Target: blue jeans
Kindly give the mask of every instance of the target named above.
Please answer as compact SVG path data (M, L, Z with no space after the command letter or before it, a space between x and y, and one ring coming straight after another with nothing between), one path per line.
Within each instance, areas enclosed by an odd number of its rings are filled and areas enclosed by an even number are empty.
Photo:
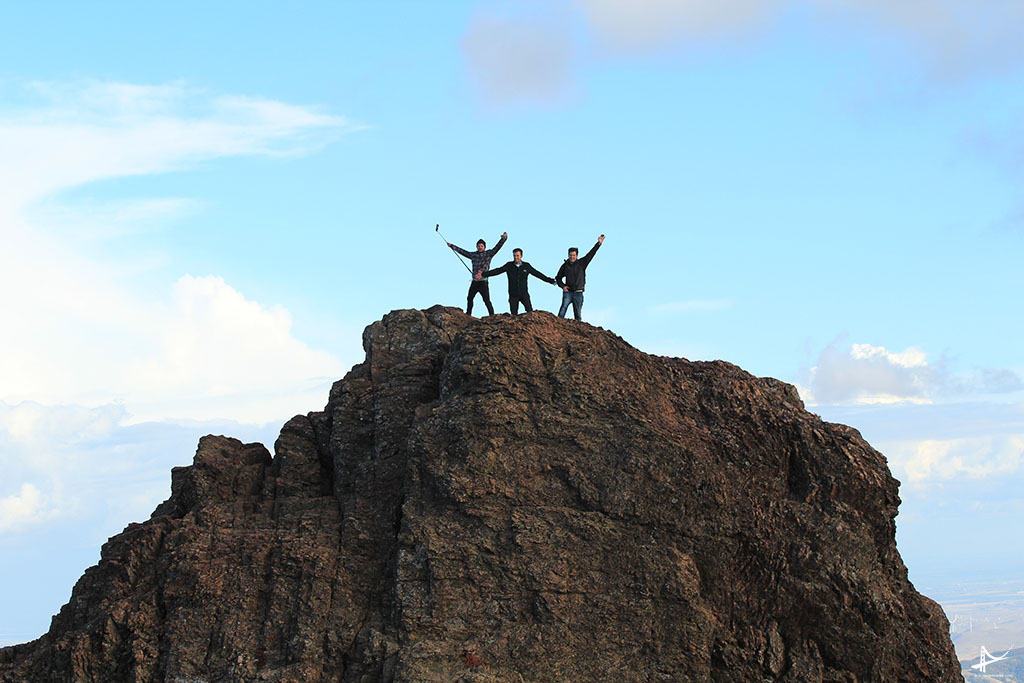
M577 292L569 291L570 292L563 291L561 306L558 313L558 317L564 318L571 301L574 315L575 320L581 321L581 311L583 304L584 297L582 291Z

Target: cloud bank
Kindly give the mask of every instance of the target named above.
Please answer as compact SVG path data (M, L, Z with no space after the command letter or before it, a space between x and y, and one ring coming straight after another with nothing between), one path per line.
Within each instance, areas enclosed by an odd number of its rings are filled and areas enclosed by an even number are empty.
M189 419L221 418L260 423L289 416L322 405L330 382L345 372L346 363L327 351L312 349L292 335L289 311L278 306L267 307L248 299L219 277L183 275L164 297L134 296L110 283L103 285L66 271L58 274L46 269L33 274L40 279L48 278L47 284L20 290L16 319L21 323L17 332L0 338L0 400L15 402L32 400L47 404L94 404L117 400L127 406L134 421L168 418ZM24 287L34 280L10 272L0 278L1 287Z
M1017 434L943 440L929 440L898 442L886 445L885 452L893 466L902 470L905 479L911 484L920 484L932 481L953 480L962 477L974 478L1001 477L1021 474L1024 464L1024 434Z
M953 372L945 361L934 364L929 363L925 352L914 346L900 352L890 351L884 347L861 343L849 345L834 343L827 346L820 354L815 365L808 371L805 384L801 387L804 401L820 405L894 404L901 403L930 403L939 398L953 398L961 400L966 397L1008 394L1024 390L1024 380L1015 370L981 368L962 373Z
M909 402L925 403L931 400L929 387L934 384L934 369L929 366L922 351L912 347L898 353L867 344L853 344L849 349L833 344L823 350L815 366L809 371L809 388L814 402L827 404L846 403L859 403L863 404Z
M125 424L126 406L112 403L90 408L78 405L47 406L30 400L16 404L0 403L0 467L5 474L0 484L0 537L20 533L51 522L64 520L84 532L96 535L89 543L101 542L130 520L141 521L169 494L170 468L190 464L199 436L208 433L226 433L245 440L259 440L272 448L279 425L257 427L224 420L200 422L171 421Z
M894 475L917 494L934 490L949 498L964 501L965 505L1000 497L1012 500L1022 500L1019 493L1024 482L1024 403L1000 403L987 402L913 403L861 405L821 405L816 407L824 419L856 427L872 445L885 454Z
M154 419L157 415L201 419L226 418L260 423L302 412L324 404L331 381L343 375L346 366L330 352L312 349L291 334L291 316L283 307L265 307L244 297L219 277L196 277L185 275L174 285L171 304L160 316L145 347L152 352L138 355L133 362L120 366L126 369L122 380L137 411Z

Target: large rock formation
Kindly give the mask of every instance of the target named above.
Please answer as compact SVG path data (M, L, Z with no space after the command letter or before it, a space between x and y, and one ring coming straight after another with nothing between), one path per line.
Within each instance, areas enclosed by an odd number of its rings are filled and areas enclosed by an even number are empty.
M961 679L943 612L911 586L893 539L898 490L883 458L848 427L826 423L805 411L793 387L772 379L756 378L725 362L692 362L643 354L609 332L542 313L475 320L450 307L392 312L364 332L366 360L333 386L325 411L293 418L284 426L272 457L263 446L210 435L201 440L193 465L172 471L172 494L145 523L131 525L103 547L100 563L84 574L46 636L0 652L0 680L67 681L953 681Z

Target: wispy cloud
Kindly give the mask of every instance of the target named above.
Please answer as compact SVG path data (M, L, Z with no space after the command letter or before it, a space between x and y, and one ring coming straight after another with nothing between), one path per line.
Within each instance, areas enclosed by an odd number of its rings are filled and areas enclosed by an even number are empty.
M211 94L182 84L151 86L118 83L46 84L33 85L32 105L0 112L0 207L21 208L57 191L102 179L173 171L199 162L228 156L294 154L321 145L350 126L345 119L302 107L259 98Z
M96 242L158 231L172 223L189 217L200 211L203 206L201 201L185 198L154 198L138 200L87 201L70 204L66 202L44 203L25 214L30 224L48 226L64 240L80 243Z

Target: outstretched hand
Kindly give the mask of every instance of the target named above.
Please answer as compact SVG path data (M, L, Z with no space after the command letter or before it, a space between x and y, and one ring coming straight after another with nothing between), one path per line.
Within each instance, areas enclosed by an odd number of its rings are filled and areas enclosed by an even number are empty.
M507 238L507 232L503 232L501 236L503 238Z
M451 248L452 246L453 248L453 244L449 242L448 241L447 246Z
M598 239L598 243L600 244L604 242L605 236L604 234L601 234Z

